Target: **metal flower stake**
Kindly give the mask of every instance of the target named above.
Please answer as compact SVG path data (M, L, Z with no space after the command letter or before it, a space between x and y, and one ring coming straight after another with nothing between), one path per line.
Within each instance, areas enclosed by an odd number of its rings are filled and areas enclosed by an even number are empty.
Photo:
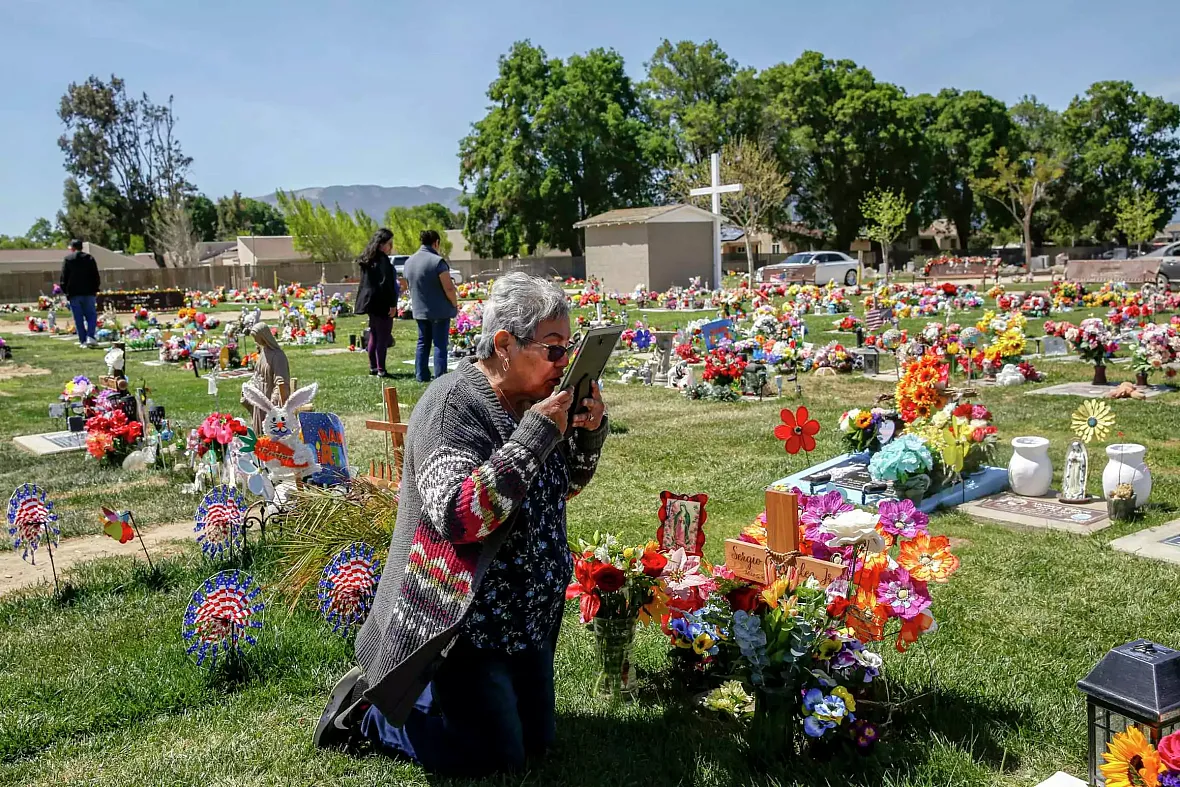
M9 500L7 517L14 550L21 550L23 559L35 566L35 552L43 542L48 552L56 594L61 591L53 558L53 546L57 544L60 536L60 530L57 525L58 518L45 491L33 484L25 484L16 488Z

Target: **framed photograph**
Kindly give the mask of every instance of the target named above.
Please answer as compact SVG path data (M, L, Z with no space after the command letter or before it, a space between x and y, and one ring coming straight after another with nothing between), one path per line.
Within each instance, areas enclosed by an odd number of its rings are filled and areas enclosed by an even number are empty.
M707 495L701 494L688 496L679 495L666 491L661 493L659 515L660 526L657 532L657 540L662 551L671 551L682 547L687 554L701 556L706 538L704 527L707 517L706 509Z

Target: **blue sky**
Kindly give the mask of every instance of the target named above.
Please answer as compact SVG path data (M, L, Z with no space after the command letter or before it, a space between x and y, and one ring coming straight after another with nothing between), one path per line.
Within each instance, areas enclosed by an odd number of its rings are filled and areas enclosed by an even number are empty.
M726 0L592 0L454 0L428 3L421 0L285 0L0 0L0 139L0 233L22 233L38 215L53 216L60 205L63 177L57 104L69 82L114 73L158 101L174 94L179 136L194 161L192 180L212 198L236 189L253 196L275 189L340 184L458 186L457 143L483 113L487 84L494 78L497 58L517 39L528 38L556 57L608 46L622 53L636 78L661 39L714 39L742 64L760 68L796 58L806 48L853 59L915 94L948 86L982 90L1010 103L1029 92L1059 109L1095 80L1128 79L1138 88L1180 102L1180 3L1175 0L938 0L823 0L819 2Z

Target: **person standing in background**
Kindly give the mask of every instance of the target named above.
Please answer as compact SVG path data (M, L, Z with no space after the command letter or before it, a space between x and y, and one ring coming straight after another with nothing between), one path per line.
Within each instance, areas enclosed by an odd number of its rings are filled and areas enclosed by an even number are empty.
M75 239L69 242L70 252L64 259L60 277L60 287L68 300L74 319L80 347L96 347L97 310L96 297L100 289L100 277L97 263L94 257L84 251L82 241Z
M427 383L432 380L428 363L433 345L433 371L436 378L446 373L450 322L457 315L458 297L448 264L439 251L441 239L439 233L431 228L420 232L421 248L405 262L405 275L410 288L413 315L418 325L418 339L415 368L417 381Z
M396 274L389 256L393 246L393 233L388 228L381 228L373 236L357 260L360 271L360 280L355 303L356 313L368 314L370 334L367 348L370 368L369 374L385 378L393 376L386 371L387 350L392 346L392 327L399 295Z

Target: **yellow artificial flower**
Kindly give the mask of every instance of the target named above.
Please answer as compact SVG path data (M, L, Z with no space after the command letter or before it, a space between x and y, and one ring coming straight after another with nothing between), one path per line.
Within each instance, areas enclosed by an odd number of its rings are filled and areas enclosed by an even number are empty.
M716 642L710 634L706 632L702 632L694 638L692 645L693 650L699 655L704 655L715 646Z
M1132 726L1114 736L1103 756L1105 764L1099 766L1105 780L1106 787L1131 787L1136 784L1146 787L1159 787L1159 775L1164 769L1160 756L1137 727Z
M778 579L765 590L762 594L764 601L772 608L777 608L781 599L789 591L789 578L785 576Z
M1087 444L1095 440L1102 441L1106 439L1115 424L1115 417L1108 403L1101 400L1087 400L1072 414L1072 427L1075 434Z
M947 346L946 351L948 355L954 356L960 354L961 350L961 345L957 342L950 342Z
M842 645L841 641L837 639L828 639L820 642L819 645L817 655L820 660L829 660L841 649Z
M854 698L845 686L838 686L831 691L831 695L839 698L843 700L846 708L849 713L855 712L856 708L856 703Z

